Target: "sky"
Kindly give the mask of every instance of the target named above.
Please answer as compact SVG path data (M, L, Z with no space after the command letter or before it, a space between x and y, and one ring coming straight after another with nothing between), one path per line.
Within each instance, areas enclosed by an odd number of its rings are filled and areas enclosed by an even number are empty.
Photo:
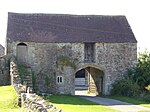
M149 40L150 36L150 5L150 1L148 0L1 0L0 3L0 42L4 47L5 45L6 38L7 22L7 16L8 12L25 13L47 13L68 14L89 15L124 15L126 16L129 23L138 42L138 51L143 51L147 50L150 51L150 44Z

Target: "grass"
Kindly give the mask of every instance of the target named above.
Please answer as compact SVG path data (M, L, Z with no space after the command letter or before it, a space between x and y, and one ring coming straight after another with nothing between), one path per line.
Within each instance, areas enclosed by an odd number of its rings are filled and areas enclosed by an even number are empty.
M95 103L81 98L77 96L61 95L55 95L51 96L48 96L44 98L46 99L60 109L61 109L65 112L120 112L117 110L115 110L106 106L100 105Z
M1 86L0 89L0 112L24 112L23 109L19 108L17 105L17 95L13 87L11 86Z
M123 96L107 96L107 98L110 98L122 101L135 104L138 105L139 105L150 108L150 102L146 102L141 99L137 98L137 99Z

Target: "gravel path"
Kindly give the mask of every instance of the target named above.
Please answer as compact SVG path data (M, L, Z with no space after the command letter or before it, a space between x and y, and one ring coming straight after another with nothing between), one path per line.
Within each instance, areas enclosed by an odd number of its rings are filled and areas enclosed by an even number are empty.
M145 110L143 111L147 112L150 112L150 108L143 107L138 105L136 105L129 103L124 102L112 99L99 97L93 96L82 96L80 97L94 102L100 104L108 106L114 109L119 110L122 112L137 112Z

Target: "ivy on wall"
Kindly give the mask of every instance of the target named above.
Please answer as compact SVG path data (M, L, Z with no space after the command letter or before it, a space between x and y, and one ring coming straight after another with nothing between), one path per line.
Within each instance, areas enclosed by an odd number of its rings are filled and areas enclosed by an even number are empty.
M76 65L74 61L69 58L71 57L65 56L59 56L57 59L57 64L61 66L62 70L64 66L69 66L73 68L74 69L76 69Z
M36 74L32 73L32 81L34 92L36 89L37 84L36 86L37 83L37 80L35 75Z
M25 65L19 64L17 65L19 76L20 74L21 80L22 85L24 83L25 85L26 82L24 80L25 76L30 73L29 72L27 69L27 67L23 66Z

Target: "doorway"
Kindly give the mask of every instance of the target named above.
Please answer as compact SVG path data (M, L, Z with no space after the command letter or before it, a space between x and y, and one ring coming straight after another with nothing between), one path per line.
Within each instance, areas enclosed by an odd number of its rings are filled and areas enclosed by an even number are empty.
M28 53L27 49L27 45L24 43L19 43L17 46L17 62L19 62L21 64L26 64L27 62L27 56L28 54L27 51Z
M92 67L87 67L82 69L81 69L76 72L75 75L75 94L78 95L102 95L104 90L103 88L104 84L104 72L102 70Z

